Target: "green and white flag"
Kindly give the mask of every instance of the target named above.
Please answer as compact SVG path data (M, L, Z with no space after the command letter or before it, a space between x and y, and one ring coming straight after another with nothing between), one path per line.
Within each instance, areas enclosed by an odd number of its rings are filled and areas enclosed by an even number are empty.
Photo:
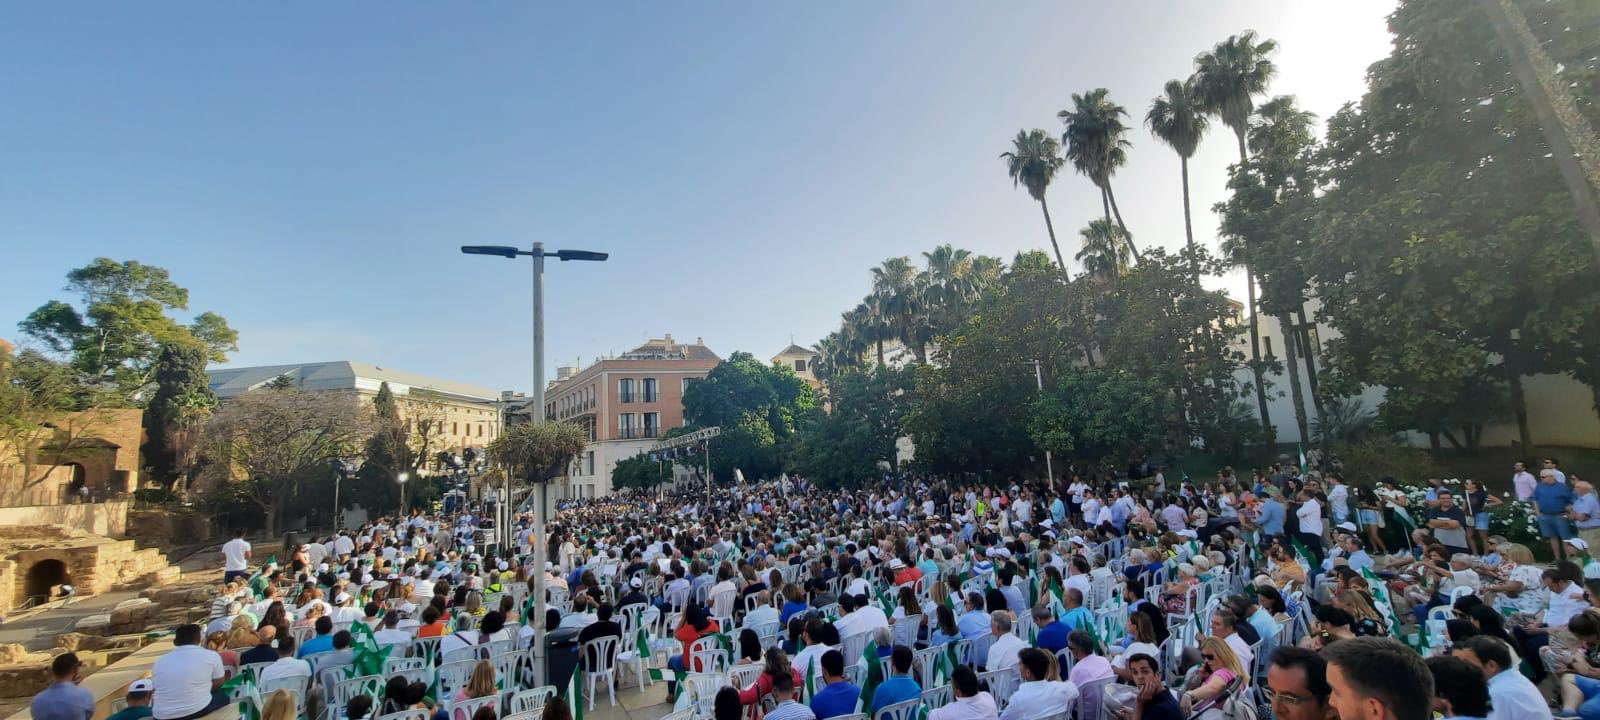
M1368 567L1362 567L1361 573L1368 583L1377 610L1382 617L1391 634L1398 639L1400 639L1399 623L1395 622L1395 610L1386 584Z
M581 672L573 672L569 678L566 693L566 700L571 716L575 720L584 720L585 703L582 692L582 682L579 678L584 674Z

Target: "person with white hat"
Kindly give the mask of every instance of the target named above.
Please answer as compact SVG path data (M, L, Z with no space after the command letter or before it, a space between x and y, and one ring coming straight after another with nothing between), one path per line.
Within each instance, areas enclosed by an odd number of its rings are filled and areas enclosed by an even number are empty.
M150 678L140 678L130 683L125 696L126 707L108 716L106 720L142 720L152 717L152 708L154 684Z

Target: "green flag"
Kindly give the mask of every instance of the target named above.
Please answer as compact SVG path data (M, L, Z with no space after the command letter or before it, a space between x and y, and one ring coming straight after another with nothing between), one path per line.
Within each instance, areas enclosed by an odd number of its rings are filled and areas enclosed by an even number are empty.
M805 691L808 698L814 697L815 690L814 685L817 658L814 654L810 659L804 680L805 680Z
M872 704L872 697L877 687L884 679L882 667L878 652L878 647L875 640L869 640L863 651L864 658L867 665L867 674L861 690L861 696L864 706L870 708Z
M568 705L571 717L575 720L584 720L585 703L582 692L581 672L573 672L569 678L566 695L566 701Z
M636 650L640 662L643 663L652 656L649 643L648 636L644 628L640 627L636 634ZM648 673L649 679L656 681L660 681L664 679L663 673L660 668L649 668Z

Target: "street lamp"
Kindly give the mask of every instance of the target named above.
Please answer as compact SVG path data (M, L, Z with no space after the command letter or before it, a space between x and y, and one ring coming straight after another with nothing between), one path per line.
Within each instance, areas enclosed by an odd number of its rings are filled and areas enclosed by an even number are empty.
M543 286L544 258L554 257L562 261L587 261L600 262L608 259L608 253L580 250L559 250L547 253L542 242L535 242L528 251L509 246L460 246L462 254L495 256L511 259L527 255L533 259L532 280L532 386L529 398L530 418L533 423L545 422ZM535 510L531 538L535 559L533 591L535 598L533 625L535 629L534 656L538 684L544 685L547 679L545 614L546 608L544 563L548 560L544 545L547 482L538 482L538 506ZM511 513L508 473L507 480L506 522L501 528L509 542Z
M397 481L400 485L400 514L403 519L407 514L405 498L405 489L406 483L409 478L409 473L402 472L397 475Z

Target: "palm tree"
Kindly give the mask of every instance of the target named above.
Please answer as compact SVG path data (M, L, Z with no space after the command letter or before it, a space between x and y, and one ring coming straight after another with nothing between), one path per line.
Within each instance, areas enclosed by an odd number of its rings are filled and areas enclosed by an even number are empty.
M1187 247L1193 254L1196 248L1192 229L1189 184L1187 162L1194 153L1209 124L1192 81L1172 80L1165 84L1164 95L1154 99L1145 119L1151 133L1174 149L1180 158L1180 165ZM1199 275L1198 258L1192 263L1192 272L1197 283Z
M1212 51L1196 56L1196 71L1192 79L1206 113L1216 116L1236 134L1241 165L1247 162L1246 136L1253 111L1254 96L1264 94L1277 69L1269 57L1277 48L1276 42L1270 39L1258 41L1255 31L1247 30L1215 45Z
M1215 45L1212 51L1196 56L1196 71L1192 79L1202 105L1208 114L1215 115L1236 134L1240 161L1239 170L1244 173L1248 167L1246 136L1255 96L1265 92L1268 84L1276 73L1276 67L1268 57L1276 48L1275 40L1258 41L1254 30L1247 30ZM1239 246L1230 254L1244 265L1246 271L1252 368L1259 418L1264 429L1270 431L1271 426L1261 361L1259 324L1254 269L1250 263L1248 248Z
M1117 224L1126 236L1131 238L1116 202L1109 180L1117 169L1126 163L1126 150L1132 143L1124 138L1127 128L1123 120L1128 115L1124 107L1111 101L1106 88L1097 88L1086 93L1072 95L1073 109L1058 111L1058 117L1066 124L1063 140L1067 147L1066 156L1080 173L1088 177L1101 190L1105 220L1110 221L1114 212ZM1130 244L1134 259L1138 258L1137 249Z
M932 251L923 253L927 265L922 282L924 286L931 336L949 333L965 315L968 306L976 293L973 271L973 259L970 251L946 244L937 247Z
M1063 164L1059 143L1042 129L1020 130L1013 140L1013 150L999 155L1007 163L1008 173L1014 184L1025 186L1030 196L1040 203L1050 240L1062 273L1067 272L1054 231L1045 197L1046 190Z
M873 280L872 295L879 298L880 312L890 336L899 338L906 347L912 350L918 362L926 362L926 306L921 275L907 256L888 258L879 266L871 269Z
M1114 279L1122 275L1129 268L1132 245L1121 228L1106 219L1097 219L1081 230L1082 248L1074 257L1085 267L1086 273L1097 278Z

